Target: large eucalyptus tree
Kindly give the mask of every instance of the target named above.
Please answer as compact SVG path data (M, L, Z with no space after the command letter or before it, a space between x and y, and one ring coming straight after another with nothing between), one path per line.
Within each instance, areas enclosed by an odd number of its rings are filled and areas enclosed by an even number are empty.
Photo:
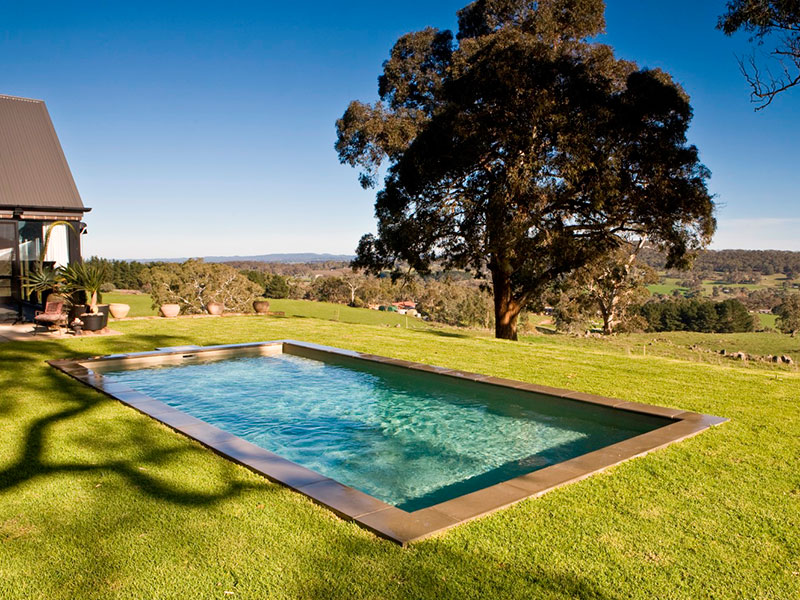
M639 69L634 63L615 58L611 48L591 40L605 28L603 0L477 0L460 11L458 34L429 28L402 36L396 43L379 79L380 100L374 104L352 102L337 123L339 160L359 168L362 186L377 186L382 166L388 166L375 206L379 234L363 236L353 266L377 271L403 263L423 273L435 263L491 274L498 338L515 339L518 313L559 278L625 242L644 237L667 252L670 266L679 265L696 249L706 244L714 231L713 202L705 184L709 174L685 136L692 114L687 94L663 71Z

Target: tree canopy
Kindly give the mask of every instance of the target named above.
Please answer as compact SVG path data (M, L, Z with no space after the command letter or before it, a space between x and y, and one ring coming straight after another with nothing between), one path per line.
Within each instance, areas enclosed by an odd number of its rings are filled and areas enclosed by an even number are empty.
M692 111L686 93L663 71L642 69L614 56L612 48L589 40L604 29L603 0L477 0L460 11L457 33L429 28L402 36L394 47L379 79L379 101L372 105L353 101L337 123L339 160L360 169L362 186L377 186L381 166L388 164L384 185L375 199L379 234L362 236L353 265L376 272L402 263L425 274L433 263L491 273L497 337L516 339L516 321L520 311L559 278L629 241L644 237L666 252L669 265L685 264L692 251L707 244L714 230L713 203L705 185L710 172L699 162L697 149L685 142Z
M768 106L778 94L800 84L800 0L730 0L727 5L727 12L719 18L718 26L727 36L741 30L751 34L751 40L756 42L760 46L766 43L775 44L770 53L776 61L777 75L770 69L760 69L754 56L750 58L748 67L740 60L742 71L751 87L751 99L758 104L757 110Z
M777 325L782 332L791 334L794 337L800 329L800 294L792 294L785 299L774 311L778 316Z

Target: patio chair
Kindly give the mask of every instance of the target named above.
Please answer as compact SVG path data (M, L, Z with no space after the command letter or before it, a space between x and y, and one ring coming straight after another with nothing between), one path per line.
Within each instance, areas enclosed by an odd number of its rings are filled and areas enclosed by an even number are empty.
M45 326L49 329L56 328L64 322L66 321L66 315L62 311L65 302L62 300L57 301L47 301L44 311L36 311L34 318L35 323Z

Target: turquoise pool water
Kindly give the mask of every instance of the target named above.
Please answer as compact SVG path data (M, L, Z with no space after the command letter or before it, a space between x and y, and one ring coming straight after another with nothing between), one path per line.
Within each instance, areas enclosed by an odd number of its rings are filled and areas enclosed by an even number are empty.
M125 383L133 388L292 461L405 510L417 510L492 485L665 425L663 419L421 372L338 357L323 361L287 354L273 356L237 358L175 366L104 372L105 379Z

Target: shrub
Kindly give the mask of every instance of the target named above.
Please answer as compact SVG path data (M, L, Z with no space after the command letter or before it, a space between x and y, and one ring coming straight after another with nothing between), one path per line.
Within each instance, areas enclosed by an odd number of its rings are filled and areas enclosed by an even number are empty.
M232 267L222 264L205 263L201 260L190 260L182 264L172 263L149 268L141 274L143 283L149 284L154 308L167 303L179 304L183 314L205 313L210 302L222 302L228 310L235 312L252 312L252 301L262 293L262 289Z
M270 298L281 299L289 297L289 285L287 281L287 278L276 274L270 276L266 282L264 288L264 294Z
M774 309L774 313L778 315L777 325L781 332L791 334L793 337L800 328L800 294L792 294L785 299L784 302Z

